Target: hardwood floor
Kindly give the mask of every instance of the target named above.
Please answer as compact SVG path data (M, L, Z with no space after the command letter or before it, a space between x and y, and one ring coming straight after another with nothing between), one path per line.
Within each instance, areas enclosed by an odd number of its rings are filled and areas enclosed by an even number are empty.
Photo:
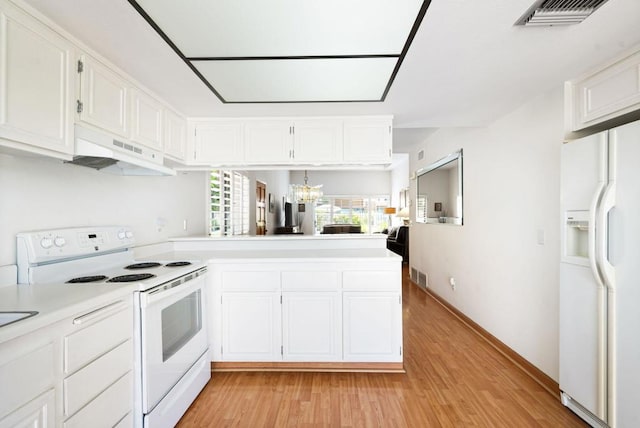
M477 335L428 295L409 282L405 268L403 275L405 374L274 372L214 372L212 379L180 421L179 427L468 427L583 427L587 425L561 405L558 397L553 396Z

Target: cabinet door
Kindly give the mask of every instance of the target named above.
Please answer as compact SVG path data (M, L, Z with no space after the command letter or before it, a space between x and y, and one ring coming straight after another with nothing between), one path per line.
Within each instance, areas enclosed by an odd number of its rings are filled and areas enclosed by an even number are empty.
M280 293L276 292L230 292L222 294L222 361L278 361L282 360L281 351L281 314Z
M308 362L323 361L340 361L342 356L341 341L341 307L340 297L337 292L285 292L283 296L282 314L283 320L283 360L288 361L304 361Z
M43 25L31 18L3 3L0 15L0 32L3 36L0 40L0 137L45 149L68 154L73 153L73 142L72 127L73 121L72 102L73 90L71 76L72 48L71 44Z
M81 91L80 95L82 106L79 116L80 120L126 138L129 136L127 114L128 86L125 80L102 64L84 54L81 59L83 70L80 74L81 84Z
M353 362L367 362L371 361L386 362L402 362L402 321L401 298L399 293L387 292L343 292L343 333L344 361Z
M132 132L131 139L144 145L155 149L162 150L163 130L162 124L163 114L163 108L160 103L150 96L138 90L131 90L132 96Z
M376 118L364 119L346 119L344 123L344 161L350 163L390 163L392 159L392 128L391 119L380 119Z
M633 111L640 107L640 51L604 69L599 71L584 79L572 84L569 102L573 104L574 123L571 124L573 130L579 130Z
M294 144L293 159L295 163L337 163L342 161L343 143L343 121L332 119L318 119L312 120L296 121L294 125Z
M266 121L257 121L246 121L245 128L245 155L247 164L288 164L292 162L293 150L293 123L289 121L278 120Z
M53 428L55 425L55 418L56 414L55 403L55 391L51 389L0 420L0 427L24 427Z
M244 163L243 131L242 123L235 121L203 122L195 124L193 133L194 137L194 163L198 164L219 165L231 165Z
M169 156L179 161L185 161L187 158L187 145L186 143L187 129L186 119L176 114L170 110L166 109L164 111L164 136L163 143L165 155Z

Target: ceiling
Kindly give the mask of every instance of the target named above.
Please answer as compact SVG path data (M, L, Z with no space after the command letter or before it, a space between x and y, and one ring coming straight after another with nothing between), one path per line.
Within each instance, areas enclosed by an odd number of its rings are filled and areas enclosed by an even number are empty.
M426 135L431 128L484 126L536 96L547 91L640 43L640 0L610 0L579 25L550 27L525 27L513 25L535 0L432 0L384 102L278 103L223 103L202 81L126 0L25 0L125 71L187 116L216 116L220 117L370 114L394 114L394 128L420 128L414 132L395 132L394 145L404 135L411 141ZM261 18L251 0L219 1L220 3L237 5L258 24ZM228 43L219 43L220 48L228 47L227 56L240 41L230 39ZM201 3L206 0L183 0L178 4ZM173 25L189 25L178 20ZM333 40L334 46L340 46L339 41Z
M176 2L172 0L127 0L132 5L223 103L252 103L384 101L402 61L429 4L420 0L400 0L392 2L385 0L327 0L320 2L301 2L297 0L280 0L276 2L257 2L253 0Z

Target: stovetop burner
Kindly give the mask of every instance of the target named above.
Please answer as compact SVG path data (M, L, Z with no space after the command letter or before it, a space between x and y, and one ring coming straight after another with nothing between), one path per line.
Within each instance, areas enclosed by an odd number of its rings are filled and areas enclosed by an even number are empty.
M110 279L106 282L132 282L144 280L155 277L155 275L147 273L143 273L139 274L134 274L117 276Z
M92 276L86 276L74 278L66 282L69 283L88 283L102 281L108 278L106 277L108 276L100 275L96 275Z
M186 261L177 261L175 262L171 262L166 264L165 266L168 267L179 267L191 265L193 263Z
M162 264L157 262L140 262L142 263L137 263L126 266L125 269L133 270L140 269L144 269L157 267L162 266Z

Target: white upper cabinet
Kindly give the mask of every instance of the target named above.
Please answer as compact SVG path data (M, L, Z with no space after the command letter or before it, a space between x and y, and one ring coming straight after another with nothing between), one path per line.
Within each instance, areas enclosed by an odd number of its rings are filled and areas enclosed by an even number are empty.
M149 147L160 150L163 148L163 108L161 104L153 98L145 93L137 89L131 91L132 127L131 139L134 141Z
M565 106L567 121L565 126L568 131L577 131L640 109L640 52L636 52L598 69L565 84Z
M56 156L57 153L68 154L73 153L73 137L72 133L73 115L72 107L73 89L71 68L73 59L72 45L47 27L9 3L0 2L0 93L0 138L8 140L0 143L14 148L16 143L25 143L29 147L17 147L25 150Z
M291 121L285 120L250 120L245 123L244 132L245 154L248 163L255 164L288 164L292 162L293 152L293 125Z
M169 156L175 160L183 162L187 160L187 122L185 118L168 109L164 109L164 117L163 121L164 125L164 130L163 143L165 156Z
M319 165L387 164L391 162L391 116L382 117L350 118L335 117L258 119L202 119L193 121L193 132L189 133L194 148L193 157L188 163L199 165L257 166L262 165Z
M349 118L344 120L344 161L347 163L390 163L392 159L392 122L391 118Z
M188 163L210 165L242 165L244 162L243 127L242 122L231 120L227 121L223 120L208 120L204 121L189 122L189 135L193 137L193 144L192 157Z
M342 160L343 140L343 120L335 119L311 119L307 120L296 120L293 126L294 142L292 159L296 163L328 163L339 162Z
M79 63L80 77L80 89L79 120L126 138L129 138L128 111L128 94L129 90L128 83L117 74L101 63L86 55L82 55Z

